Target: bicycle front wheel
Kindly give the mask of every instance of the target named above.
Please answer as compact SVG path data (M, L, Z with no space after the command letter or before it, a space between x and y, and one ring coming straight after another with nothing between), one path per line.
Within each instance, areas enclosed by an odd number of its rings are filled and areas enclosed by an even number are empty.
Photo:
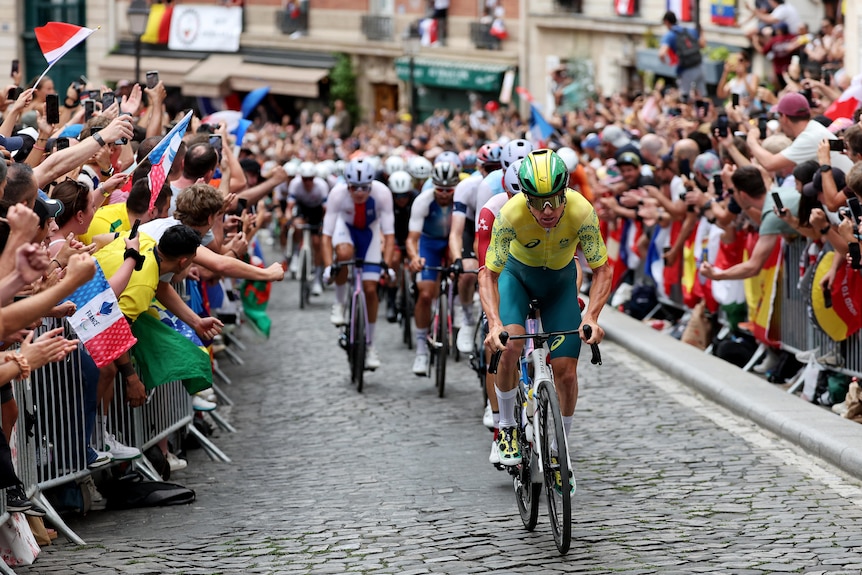
M407 346L409 350L413 349L412 320L414 303L411 296L410 289L410 280L409 273L404 267L402 263L402 270L400 286L400 297L399 302L403 341Z
M548 503L548 512L555 543L561 554L567 554L571 541L571 499L574 489L574 482L569 463L566 439L557 396L554 388L549 385L540 385L538 401L538 430L540 438L544 485Z
M357 391L361 393L363 389L365 364L366 348L365 306L363 298L357 298L357 302L352 311L351 323L353 331L352 379L354 384L356 385Z
M436 331L435 339L436 357L435 371L437 392L440 398L444 398L445 386L446 362L448 353L449 343L448 333L447 296L442 292L438 300L438 305L436 323L435 327Z
M526 403L526 398L522 387L519 382L518 395L518 400L515 407L515 417L519 424L522 461L516 469L517 473L513 477L513 484L518 508L523 524L528 531L533 531L538 521L539 506L542 484L540 478L533 476L539 472L532 439L527 431L528 426L522 408Z

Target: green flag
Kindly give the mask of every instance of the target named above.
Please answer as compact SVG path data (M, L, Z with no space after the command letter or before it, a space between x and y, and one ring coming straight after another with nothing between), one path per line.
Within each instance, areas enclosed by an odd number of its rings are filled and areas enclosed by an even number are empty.
M142 313L132 325L132 332L139 341L132 349L145 386L148 390L172 381L181 381L189 393L193 394L212 386L212 367L209 354L172 328L149 313Z

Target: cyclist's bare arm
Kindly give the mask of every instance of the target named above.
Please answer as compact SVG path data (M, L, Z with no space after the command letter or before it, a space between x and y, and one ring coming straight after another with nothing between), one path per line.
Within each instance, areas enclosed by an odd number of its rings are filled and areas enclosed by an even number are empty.
M410 260L410 267L412 272L421 271L421 268L424 264L424 262L420 262L421 258L419 256L418 245L421 234L421 232L410 231L405 243L407 252L408 259ZM416 267L413 262L418 262L419 269L413 269Z
M494 272L487 268L482 268L479 272L479 289L480 299L482 307L485 312L489 325L489 341L492 342L492 351L505 349L505 345L500 342L499 335L503 330L502 323L499 314L499 307L500 297L498 285L499 273Z
M451 217L450 235L449 233L448 245L450 256L450 261L454 262L461 257L463 246L463 234L466 218L463 214L455 213Z
M333 253L332 236L324 234L323 233L321 241L321 254L322 262L324 267L330 267L332 264L332 255Z
M604 337L604 332L598 324L598 316L605 305L610 295L612 280L612 270L608 264L604 263L593 270L593 280L590 289L590 294L589 303L581 325L582 328L585 324L592 326L592 334L590 338L584 341L591 344L594 343L600 343Z

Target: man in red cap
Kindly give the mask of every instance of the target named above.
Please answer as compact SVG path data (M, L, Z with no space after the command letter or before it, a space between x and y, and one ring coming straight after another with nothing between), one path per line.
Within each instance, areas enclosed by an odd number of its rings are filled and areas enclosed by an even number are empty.
M825 139L836 139L836 136L820 123L811 120L811 111L807 99L800 93L792 92L784 95L772 111L778 115L780 130L792 140L791 145L775 154L769 152L762 146L757 129L749 129L747 136L747 141L752 157L769 172L777 172L788 169L792 169L797 165L808 160L817 160L817 147ZM847 172L854 165L847 156L839 152L831 152L831 164Z

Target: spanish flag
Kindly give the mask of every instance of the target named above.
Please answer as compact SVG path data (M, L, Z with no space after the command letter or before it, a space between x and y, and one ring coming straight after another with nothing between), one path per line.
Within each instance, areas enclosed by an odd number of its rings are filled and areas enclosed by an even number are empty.
M779 279L781 274L784 239L779 239L763 266L759 274L745 280L746 299L749 310L748 316L750 320L752 333L758 341L773 346L779 345L780 335L780 326L777 320L780 316L775 313L775 305L779 289ZM747 261L760 235L752 231L748 238L744 256Z
M144 33L141 37L141 42L151 44L160 44L167 45L169 37L173 8L173 4L157 4L153 3L150 7L150 12L146 29Z

